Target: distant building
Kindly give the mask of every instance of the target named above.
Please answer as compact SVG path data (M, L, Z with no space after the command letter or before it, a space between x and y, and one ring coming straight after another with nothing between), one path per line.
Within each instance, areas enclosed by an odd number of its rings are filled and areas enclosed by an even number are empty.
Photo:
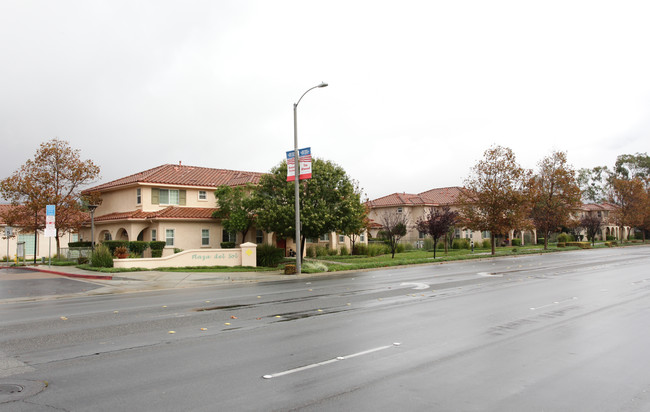
M19 242L23 244L26 261L34 260L34 253L37 259L56 254L56 239L45 237L42 230L38 230L35 237L34 231L26 229L20 225L11 226L13 235L8 238L5 235L5 229L8 225L4 218L7 212L12 208L21 206L16 206L4 204L0 204L0 239L3 239L0 243L0 256L3 262L7 261L6 257L9 256L9 260L13 260L17 254ZM69 242L74 242L78 240L78 233L66 232L59 237L60 248L66 248Z

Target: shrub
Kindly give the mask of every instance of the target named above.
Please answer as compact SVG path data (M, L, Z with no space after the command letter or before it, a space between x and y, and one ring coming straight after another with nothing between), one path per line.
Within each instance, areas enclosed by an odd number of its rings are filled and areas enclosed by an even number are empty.
M591 247L591 243L587 242L568 242L567 241L566 246L577 246L581 248L582 249L590 249Z
M562 248L566 246L566 243L564 242L558 242L557 245L558 248Z
M293 275L297 274L297 269L295 264L286 264L285 267L284 271L285 275Z
M557 242L560 243L565 243L569 241L569 237L566 233L562 233L557 236Z
M368 255L368 245L366 244L355 244L354 250L354 254L359 255Z
M113 251L113 256L118 257L122 255L128 255L128 251L127 247L123 246L117 246Z
M93 252L90 259L91 263L91 266L96 267L113 267L113 257L111 251L106 245L102 244L95 248L94 254Z
M221 242L220 245L222 249L226 249L235 248L236 244L235 242Z
M606 235L606 240L609 241L614 241L615 239L615 237L611 235Z
M368 251L367 255L371 257L389 253L388 246L383 244L375 243L368 245Z
M320 245L316 245L315 249L316 251L316 256L327 256L328 254L328 249L326 246Z
M470 249L470 244L469 239L454 239L452 243L452 249Z
M311 245L306 247L306 256L312 258L316 258L317 256L317 254L315 246Z
M183 249L178 248L174 248L174 254L179 253L183 251Z
M68 245L69 248L82 247L92 247L92 242L89 242L82 241L78 242L69 242Z
M491 240L489 239L484 239L482 242L482 248L487 249L491 249Z
M256 260L257 266L268 267L277 267L284 257L284 249L275 247L271 245L266 244L262 244L257 247L256 256Z
M150 243L149 241L149 246L151 249L153 258L157 258L162 256L162 253L166 243L165 241L151 241Z
M131 241L129 242L128 243L128 248L130 252L141 256L145 250L149 247L149 242L141 241Z
M512 239L512 246L518 247L521 246L521 239Z
M329 249L328 247L327 251L327 255L330 256L334 256L338 255L338 250L336 249Z
M349 253L348 249L346 245L342 245L340 248L340 255L343 256L348 256L349 254Z
M423 248L428 251L432 251L434 248L434 241L432 238L428 237L424 239L423 244Z
M101 244L107 247L112 255L116 254L115 253L115 249L119 247L125 247L125 249L128 245L128 241L116 240L112 240L108 241L103 241Z
M405 245L403 244L399 243L396 245L395 252L398 253L403 253L406 249Z
M541 237L540 236L537 240L537 243L540 244L544 244L545 240L545 238Z
M87 257L81 256L77 258L77 264L81 265L86 264L90 261L89 260Z

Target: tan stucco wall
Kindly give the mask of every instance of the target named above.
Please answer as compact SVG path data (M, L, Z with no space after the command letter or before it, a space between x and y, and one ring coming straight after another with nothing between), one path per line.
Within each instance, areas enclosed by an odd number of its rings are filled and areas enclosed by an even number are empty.
M120 259L114 259L114 267L119 268L138 268L153 269L161 267L180 267L203 266L243 266L256 267L256 249L257 245L250 243L244 243L239 248L229 249L192 249L160 258Z
M9 255L10 260L14 258L17 250L18 234L21 233L19 228L14 228L14 235L8 239L4 236L5 230L5 226L0 226L0 260L5 261L4 257L7 257L7 247L9 250ZM42 231L38 231L36 251L37 259L50 256L50 238L51 240L51 256L56 255L56 239L45 237ZM59 237L60 248L67 248L70 241L72 241L72 233L65 233ZM26 255L26 260L33 259L34 255L30 253ZM31 238L34 236L33 232L23 232Z

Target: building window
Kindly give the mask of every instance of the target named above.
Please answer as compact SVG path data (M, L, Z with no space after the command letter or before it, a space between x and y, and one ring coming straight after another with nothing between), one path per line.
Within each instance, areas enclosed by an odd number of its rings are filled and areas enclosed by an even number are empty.
M256 243L259 244L263 243L263 231L261 230L256 230Z
M316 239L312 238L308 238L310 237L306 238L306 243L318 243Z
M156 229L152 229L151 232L151 241L157 241L157 231Z
M137 188L136 191L136 204L140 205L142 203L141 194L141 188Z
M345 236L343 235L339 235L338 242L340 243L344 243L345 241Z
M419 231L419 239L422 239L426 238L427 234L426 232Z
M398 207L397 209L397 213L403 213L403 209L402 207Z
M70 233L70 238L69 242L78 242L79 240L79 235L76 233L72 233L71 235Z
M365 242L365 234L361 234L360 236L360 240L361 242Z
M210 242L209 229L202 229L201 235L202 239L201 237L202 246L209 246L210 244Z
M179 190L175 189L160 189L160 204L177 205L179 204Z
M454 230L454 238L460 238L461 236L461 230L457 228L455 229Z
M108 241L112 240L112 236L111 236L110 232L106 231L104 234L104 241Z
M484 231L481 233L481 237L484 239L490 239L491 237L490 231Z
M329 241L329 233L327 233L325 234L320 236L320 241Z
M236 242L236 233L232 232L229 232L224 229L222 233L222 242Z
M201 190L198 193L198 200L204 201L207 200L207 191Z
M173 229L166 229L165 233L166 235L166 246L174 246L175 230Z
M25 255L34 255L35 247L35 239L34 234L19 234L18 237L18 242L25 242L24 251L25 251Z

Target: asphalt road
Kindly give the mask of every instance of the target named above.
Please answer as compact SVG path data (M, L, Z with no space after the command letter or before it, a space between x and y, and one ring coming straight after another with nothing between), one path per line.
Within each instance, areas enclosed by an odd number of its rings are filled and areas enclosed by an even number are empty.
M272 283L162 291L0 304L0 407L1 411L236 410L339 410L532 411L650 411L650 356L646 353L650 338L650 247L635 247L584 251L405 268ZM20 386L23 392L8 393Z
M45 295L52 296L85 292L99 288L100 285L90 283L41 272L17 268L5 267L0 267L0 300L14 298L38 298Z

